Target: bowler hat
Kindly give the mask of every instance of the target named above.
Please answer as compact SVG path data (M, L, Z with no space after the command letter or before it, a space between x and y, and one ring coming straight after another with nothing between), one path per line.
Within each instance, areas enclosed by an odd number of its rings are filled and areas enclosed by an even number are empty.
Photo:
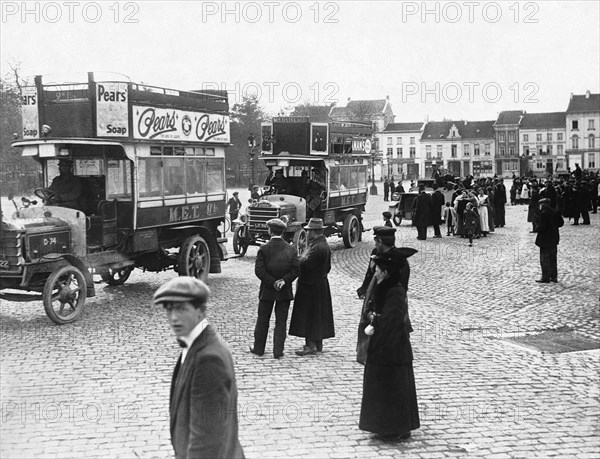
M154 304L170 302L184 302L197 300L208 301L210 294L210 290L205 283L193 277L187 276L180 276L172 279L158 288L154 294L153 300Z
M323 220L320 218L311 218L308 223L308 225L304 226L305 231L306 230L322 230L324 229Z
M271 219L266 222L267 226L276 228L280 228L284 230L285 230L287 226L285 222L280 219L276 218L272 218L274 219Z

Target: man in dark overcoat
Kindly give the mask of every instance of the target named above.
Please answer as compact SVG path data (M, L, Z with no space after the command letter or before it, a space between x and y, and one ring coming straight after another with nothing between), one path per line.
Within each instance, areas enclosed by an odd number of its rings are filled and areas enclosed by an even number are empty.
M271 315L274 307L276 317L273 341L273 349L274 357L278 359L283 356L284 347L286 336L287 320L290 303L293 298L292 283L298 276L300 272L300 265L296 249L286 242L282 237L283 232L286 228L286 223L279 219L272 219L267 221L270 240L259 249L255 264L255 274L261 281L259 293L258 315L254 333L254 344L249 351L260 356L264 354Z
M419 185L419 194L415 200L414 205L414 211L412 221L413 226L417 227L418 234L417 239L422 240L426 240L427 236L427 227L432 225L431 206L431 196L424 191L424 185Z
M539 221L535 243L540 249L540 262L542 273L541 279L535 281L541 283L557 282L557 247L559 243L559 227L563 227L563 220L559 212L554 209L550 206L550 199L546 198L542 198L538 202L540 210Z
M434 238L441 238L440 224L441 224L442 209L445 205L445 198L443 193L439 189L438 185L434 183L433 187L434 191L431 197L431 208L432 222L434 230Z
M505 227L505 206L507 201L506 194L506 189L502 179L500 179L495 183L495 188L494 199L492 205L494 206L495 226L498 227Z
M322 340L335 336L332 303L330 288L327 276L331 268L331 251L323 233L324 229L323 220L319 218L311 218L304 228L307 232L307 239L308 247L305 253L300 257L300 275L298 279L289 333L291 335L305 338L305 344L302 349L295 351L298 356L314 355L322 350Z
M154 303L162 306L165 311L170 325L182 349L172 377L170 396L170 429L172 446L177 459L192 458L243 458L244 454L238 438L237 389L232 357L227 347L207 319L206 310L210 295L210 289L201 281L193 277L183 276L171 280L157 289L154 295Z

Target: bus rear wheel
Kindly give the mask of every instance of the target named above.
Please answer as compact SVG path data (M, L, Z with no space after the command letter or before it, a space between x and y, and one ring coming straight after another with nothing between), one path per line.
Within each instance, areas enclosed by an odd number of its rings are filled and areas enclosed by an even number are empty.
M354 248L358 244L360 237L361 232L360 229L360 223L356 215L352 214L346 217L343 224L342 231L342 235L344 244L346 248Z
M207 281L210 267L210 254L208 245L204 239L199 235L195 235L188 238L183 242L179 251L178 265L177 270L180 276L189 276L194 277L205 282Z

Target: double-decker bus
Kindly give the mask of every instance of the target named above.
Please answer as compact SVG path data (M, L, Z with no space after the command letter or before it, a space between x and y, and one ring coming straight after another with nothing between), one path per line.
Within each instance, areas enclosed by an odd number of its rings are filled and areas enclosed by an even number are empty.
M22 88L23 137L12 144L22 149L22 155L39 161L43 169L44 187L34 191L42 200L42 205L34 205L26 199L22 200L24 206L13 213L3 212L0 240L0 288L41 291L46 312L53 321L60 324L71 322L79 316L87 297L94 295L93 273L99 273L103 280L114 286L125 282L135 267L156 272L172 268L178 273L205 280L208 274L221 272L221 261L225 259L225 241L217 228L225 218L226 200L224 156L230 140L229 107L226 91L181 91L118 80L95 81L92 73L84 83L44 84L41 76L35 77L35 85ZM59 172L59 164L70 166L72 177L64 180L76 184L80 194L67 205L54 184Z

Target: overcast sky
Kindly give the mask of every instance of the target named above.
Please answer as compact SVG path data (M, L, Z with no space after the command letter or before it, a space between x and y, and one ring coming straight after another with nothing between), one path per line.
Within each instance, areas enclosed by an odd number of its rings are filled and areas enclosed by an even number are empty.
M397 122L450 119L491 120L502 110L521 109L531 112L565 111L571 93L600 92L600 19L599 1L590 1L484 2L301 1L231 2L164 1L108 2L40 2L2 1L0 32L2 76L7 74L10 62L20 62L22 75L44 74L46 82L86 81L88 71L96 72L96 79L117 78L108 71L127 76L132 81L178 89L223 88L230 90L230 103L238 102L243 94L261 91L261 103L271 114L299 102L345 105L347 99L382 99L389 95Z

